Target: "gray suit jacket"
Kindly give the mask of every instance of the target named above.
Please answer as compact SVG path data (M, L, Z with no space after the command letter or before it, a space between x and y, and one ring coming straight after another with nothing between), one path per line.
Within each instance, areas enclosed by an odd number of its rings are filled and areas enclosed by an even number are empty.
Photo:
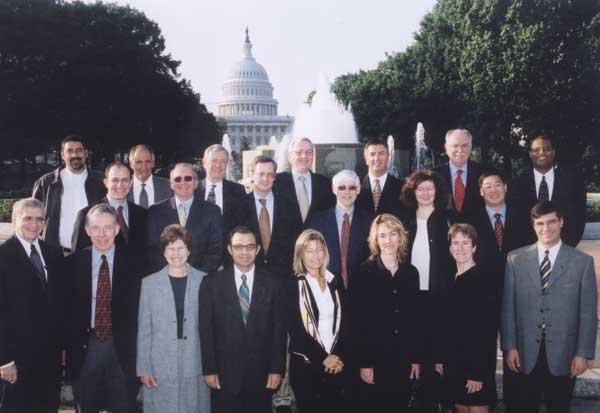
M137 357L137 376L154 376L159 384L162 379L172 380L178 378L177 365L177 320L171 284L168 277L167 266L161 270L144 278L142 282L138 320ZM189 272L185 296L183 333L185 346L183 356L186 361L184 366L183 377L192 377L202 375L200 340L199 341L198 306L199 288L205 273L188 266Z
M554 375L568 375L573 357L580 356L589 359L594 358L597 331L598 327L597 306L598 296L593 258L563 243L560 248L551 272L549 284L544 293L541 288L537 243L510 252L507 258L501 319L501 342L503 350L518 349L521 361L521 370L526 374L530 374L536 363L542 339L542 321L545 320L545 343L549 370Z
M158 203L162 201L171 197L172 193L169 180L166 178L152 175L153 184L154 188L154 204ZM135 203L134 198L133 191L133 187L128 194L128 200Z

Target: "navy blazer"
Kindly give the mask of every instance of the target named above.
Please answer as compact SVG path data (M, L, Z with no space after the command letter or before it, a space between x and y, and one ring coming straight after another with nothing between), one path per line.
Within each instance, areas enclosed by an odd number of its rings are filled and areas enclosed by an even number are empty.
M462 208L460 212L456 210L453 193L450 168L449 163L445 163L432 169L442 176L445 188L449 195L449 206L448 204L449 216L452 223L461 222L466 222L466 217L475 215L484 208L484 202L480 195L479 178L482 173L482 169L479 163L469 160L467 166L467 178L465 184L465 195Z

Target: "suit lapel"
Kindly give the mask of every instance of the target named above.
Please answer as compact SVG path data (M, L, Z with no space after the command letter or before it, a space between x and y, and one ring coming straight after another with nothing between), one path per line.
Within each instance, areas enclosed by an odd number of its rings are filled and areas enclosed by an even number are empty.
M255 323L255 319L264 299L265 295L265 285L264 278L260 272L255 268L254 278L253 285L253 289L251 295L250 308L247 322L246 326L250 326Z
M526 258L525 268L531 269L528 272L531 280L537 288L537 290L541 291L541 277L539 269L540 268L537 247L537 243L536 243L529 246Z
M551 270L549 283L548 284L548 288L552 286L565 272L568 263L571 257L571 254L568 248L565 248L565 244L563 243L560 248L554 263Z
M235 282L235 276L233 267L229 268L222 273L224 286L222 293L224 302L229 304L228 306L230 311L232 315L232 319L237 323L239 323L239 328L243 329L244 326L236 283Z
M527 172L528 174L527 179L528 185L528 189L527 193L528 193L530 198L528 204L526 205L533 205L538 202L537 201L537 191L533 169L532 169Z
M175 299L172 286L169 278L168 271L165 267L161 272L160 276L158 279L160 290L165 294L169 296L170 300L165 300L165 302L171 303L171 304L165 306L169 321L170 320L176 320L177 318L175 306L172 303L174 303ZM186 294L184 306L184 310L187 310L189 289L188 285L186 289ZM189 283L189 277L188 280Z
M362 183L362 187L365 195L364 194L366 201L366 209L375 213L376 213L374 206L372 192L372 188L371 188L369 175L367 174L363 179Z

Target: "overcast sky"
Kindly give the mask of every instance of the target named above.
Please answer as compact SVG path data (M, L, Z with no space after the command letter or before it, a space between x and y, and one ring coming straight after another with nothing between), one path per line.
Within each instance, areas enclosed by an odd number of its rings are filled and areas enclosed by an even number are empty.
M413 42L413 34L417 31L420 20L435 5L435 0L407 1L403 0L209 0L116 0L117 4L127 4L145 13L147 17L158 23L164 36L168 53L181 62L180 73L191 82L195 91L200 93L202 102L216 112L215 101L221 94L221 87L232 64L241 60L245 26L249 26L254 58L265 67L273 85L275 98L279 101L279 114L294 114L312 89L316 88L318 73L324 73L331 82L341 74L374 68L389 53L402 51Z

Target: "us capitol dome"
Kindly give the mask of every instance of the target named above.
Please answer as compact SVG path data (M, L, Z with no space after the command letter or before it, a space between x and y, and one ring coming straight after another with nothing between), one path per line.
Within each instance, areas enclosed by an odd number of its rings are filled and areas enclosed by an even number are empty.
M256 61L252 54L252 44L249 38L247 27L243 48L243 59L232 66L222 87L222 95L217 101L217 118L225 123L233 151L240 152L240 145L245 141L250 148L268 144L272 135L280 139L284 135L289 133L294 120L293 116L278 116L278 102L273 96L273 87L263 66Z

